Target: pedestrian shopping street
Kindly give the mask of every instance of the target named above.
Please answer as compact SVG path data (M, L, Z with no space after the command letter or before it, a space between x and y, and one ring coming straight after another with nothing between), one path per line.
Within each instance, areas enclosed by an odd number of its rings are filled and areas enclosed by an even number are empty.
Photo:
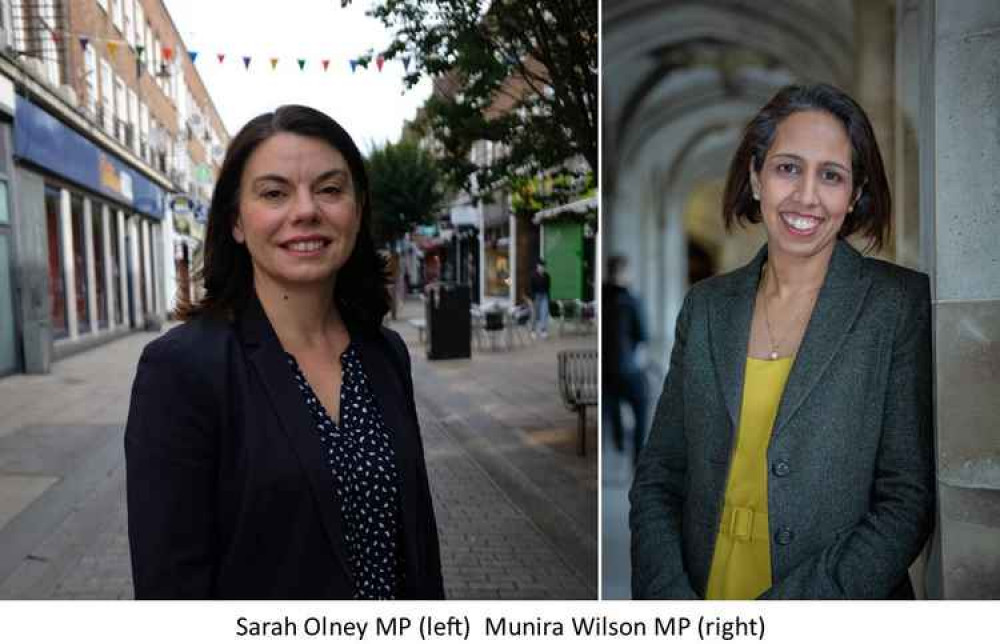
M423 317L419 300L409 300L393 326L410 346L417 404L441 542L444 579L447 597L459 599L597 598L597 411L588 410L588 453L582 458L576 454L577 415L564 407L558 393L557 354L560 349L596 348L596 334L559 335L497 351L474 347L472 359L428 361L416 328L405 320ZM126 525L123 429L135 367L142 348L156 333L136 333L92 350L55 362L50 375L13 375L0 381L0 599L126 599L132 595Z

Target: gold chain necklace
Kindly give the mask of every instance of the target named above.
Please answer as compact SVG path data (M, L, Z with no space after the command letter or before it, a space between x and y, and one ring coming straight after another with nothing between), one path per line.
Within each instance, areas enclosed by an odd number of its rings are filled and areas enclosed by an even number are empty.
M765 262L764 269L764 279L761 284L760 293L763 303L765 319L765 326L769 345L771 349L769 356L770 361L777 360L779 356L778 349L782 341L788 338L780 338L775 342L771 328L766 291L766 285L769 274L767 270L768 266ZM797 327L806 311L810 309L811 303L806 305L793 320L793 325L789 328L793 330ZM814 292L818 291L820 289L815 289Z

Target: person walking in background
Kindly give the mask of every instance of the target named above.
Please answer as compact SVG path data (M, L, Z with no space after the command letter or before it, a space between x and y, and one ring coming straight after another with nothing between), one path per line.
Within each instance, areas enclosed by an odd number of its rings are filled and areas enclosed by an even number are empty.
M545 269L545 263L543 259L539 259L536 265L536 270L530 280L530 289L535 311L535 320L531 335L533 339L540 333L542 338L547 338L548 321L549 317L549 303L551 284L550 276Z
M647 341L641 301L629 291L628 259L617 254L607 260L607 278L602 289L602 299L604 310L604 322L602 326L603 378L603 394L609 413L613 440L616 449L624 451L625 434L621 408L623 403L629 407L633 418L634 456L637 463L642 446L646 423L647 400L640 346Z

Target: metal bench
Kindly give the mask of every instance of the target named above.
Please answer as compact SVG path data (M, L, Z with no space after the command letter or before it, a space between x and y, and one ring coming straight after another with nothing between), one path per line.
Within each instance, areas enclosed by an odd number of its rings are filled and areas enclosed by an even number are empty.
M567 407L578 414L578 452L581 457L586 454L586 410L588 406L598 406L598 380L597 375L598 355L596 350L568 350L558 352L559 383L561 396Z

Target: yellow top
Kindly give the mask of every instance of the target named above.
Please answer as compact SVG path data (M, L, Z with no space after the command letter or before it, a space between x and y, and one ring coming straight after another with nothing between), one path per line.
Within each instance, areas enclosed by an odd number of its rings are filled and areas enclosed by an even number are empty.
M767 449L778 408L793 360L789 357L771 361L748 358L744 378L744 390L736 445L732 456L729 477L725 493L725 501L706 592L706 599L754 599L771 586L771 578L767 496Z

